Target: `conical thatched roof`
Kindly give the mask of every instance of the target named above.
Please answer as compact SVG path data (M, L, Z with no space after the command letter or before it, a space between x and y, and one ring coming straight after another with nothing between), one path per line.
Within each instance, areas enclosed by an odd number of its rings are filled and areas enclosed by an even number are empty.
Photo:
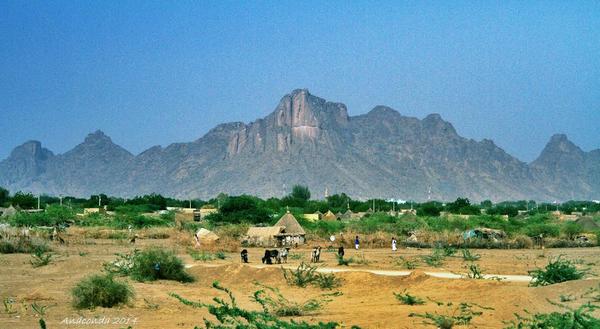
M332 212L330 211L332 210L329 210L323 215L323 219L326 220L336 220L336 215Z
M575 221L575 223L579 224L584 230L589 232L594 231L596 231L600 229L600 225L591 218L592 217L582 217Z
M283 234L290 235L305 235L305 231L304 230L293 215L288 211L287 211L274 226L281 226L285 227L285 230Z
M284 229L283 227L279 226L275 226L271 227L249 227L249 228L246 234L249 237L270 238L280 234Z

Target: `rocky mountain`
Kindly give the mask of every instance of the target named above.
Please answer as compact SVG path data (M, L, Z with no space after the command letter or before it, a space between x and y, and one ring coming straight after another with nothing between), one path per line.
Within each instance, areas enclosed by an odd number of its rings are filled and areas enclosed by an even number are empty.
M294 90L291 94L284 96L271 114L248 124L237 122L218 125L197 141L173 144L165 148L155 146L135 156L114 143L100 131L88 135L84 142L64 154L56 155L41 146L40 142L28 142L16 148L9 157L0 163L0 185L13 191L22 190L55 194L86 196L100 192L124 197L154 192L182 198L210 198L221 192L232 194L246 193L265 197L286 195L294 184L307 184L315 197L323 197L326 188L331 193L345 192L356 198L387 198L452 200L459 196L477 200L507 200L524 199L555 200L600 198L600 150L584 152L562 135L554 135L537 160L529 164L522 162L508 154L490 140L476 141L459 136L451 124L434 113L421 120L404 116L389 107L378 106L366 114L350 117L344 104L330 102L312 95L306 90Z

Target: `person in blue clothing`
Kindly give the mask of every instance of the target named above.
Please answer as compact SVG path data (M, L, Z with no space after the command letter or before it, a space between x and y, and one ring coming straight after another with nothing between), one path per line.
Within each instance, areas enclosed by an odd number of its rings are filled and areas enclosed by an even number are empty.
M355 249L358 250L359 248L359 238L357 235L355 238Z

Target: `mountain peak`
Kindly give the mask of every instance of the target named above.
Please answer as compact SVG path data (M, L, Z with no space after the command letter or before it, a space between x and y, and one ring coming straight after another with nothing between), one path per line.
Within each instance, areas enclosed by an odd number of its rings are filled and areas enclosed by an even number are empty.
M21 157L23 156L37 158L42 158L44 159L48 157L53 155L53 153L47 149L43 148L41 142L36 140L30 140L15 148L13 150L11 153L11 157Z
M548 151L568 153L584 153L581 149L568 139L567 135L563 134L554 134L550 139L545 148L543 152Z
M86 143L107 142L112 143L112 141L110 137L106 135L103 131L99 130L94 131L96 132L90 133L88 134L85 139L85 143Z

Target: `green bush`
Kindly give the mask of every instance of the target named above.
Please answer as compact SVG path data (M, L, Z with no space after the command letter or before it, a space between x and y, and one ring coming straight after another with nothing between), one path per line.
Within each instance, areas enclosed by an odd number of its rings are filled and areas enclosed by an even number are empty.
M401 304L408 305L422 305L426 303L423 299L405 292L401 293L393 293L395 297Z
M282 268L283 275L288 284L293 286L304 287L315 282L317 275L316 271L317 267L309 265L303 262L294 270Z
M51 250L49 246L48 246L46 242L38 238L33 237L29 238L25 237L11 237L9 238L5 238L0 240L0 253L4 254L19 253L43 253Z
M34 268L35 268L48 265L51 261L53 255L49 253L45 253L40 251L36 251L31 255L32 259L31 258L30 262Z
M301 307L309 310L321 308L321 304L309 303L305 303L299 307L291 306L286 303L282 309L277 307L282 305L279 297L270 301L264 297L264 292L255 292L252 299L263 308L259 311L255 311L243 309L238 306L235 298L230 290L219 285L219 282L214 282L212 287L226 293L229 298L229 302L219 297L212 300L217 304L209 304L194 302L186 299L174 293L169 294L185 305L195 308L206 308L210 314L214 316L218 322L216 323L205 318L204 323L207 328L232 329L239 329L243 328L252 329L258 328L263 329L334 329L339 327L339 324L334 322L311 324L303 321L297 322L293 320L288 321L280 320L278 314L302 314Z
M569 309L565 312L540 313L534 314L529 317L522 317L517 315L517 319L504 329L560 329L564 328L581 329L591 329L600 328L600 319L596 318L592 313L599 307L591 304L586 304L576 309Z
M571 261L560 258L562 257L558 257L553 260L551 259L544 269L537 269L528 272L532 277L531 286L543 286L574 280L578 280L584 277L586 271L579 271Z
M193 282L194 278L185 271L184 263L176 256L174 252L158 248L152 248L140 252L135 255L131 269L130 276L134 279L141 282L158 280L162 279L167 280L172 280L182 282Z
M134 294L132 288L127 283L115 281L112 275L109 274L105 275L94 275L86 278L79 282L72 291L73 301L74 307L78 309L82 309L86 308L91 309L99 306L108 308L122 304L128 303Z
M479 260L481 256L480 255L471 253L469 249L462 249L463 260L468 261L475 261Z

